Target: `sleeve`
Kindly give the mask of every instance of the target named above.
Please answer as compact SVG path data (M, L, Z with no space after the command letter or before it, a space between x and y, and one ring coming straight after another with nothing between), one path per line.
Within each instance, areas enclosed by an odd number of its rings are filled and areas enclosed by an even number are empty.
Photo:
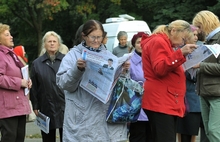
M78 88L83 75L84 71L80 71L77 67L77 56L73 48L72 50L67 53L62 60L61 64L60 65L59 69L56 75L56 82L59 88L65 90L69 92L73 92Z
M30 90L30 98L33 108L33 110L39 110L38 95L38 91L39 93L38 88L38 82L37 75L34 62L32 63L31 72L32 87Z
M7 75L7 73L9 70L8 71L9 66L10 66L4 58L5 58L5 55L4 54L0 54L0 87L6 89L12 90L16 90L16 91L20 90L21 86L21 84L22 78L18 77L11 76ZM8 68L7 67L8 65Z
M218 63L211 63L201 62L200 65L200 72L206 74L216 76L220 76L220 64Z
M185 56L182 53L180 49L176 50L177 51L172 51L169 44L164 41L165 42L151 41L152 45L150 49L149 47L150 62L151 61L152 68L156 75L160 77L166 76L168 73L173 71L184 63L186 60Z

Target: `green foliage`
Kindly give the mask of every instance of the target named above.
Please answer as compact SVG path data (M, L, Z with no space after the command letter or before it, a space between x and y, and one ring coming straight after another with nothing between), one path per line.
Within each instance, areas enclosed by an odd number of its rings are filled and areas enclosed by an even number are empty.
M0 22L5 23L11 26L11 31L16 45L20 44L24 45L30 61L34 60L38 56L38 52L40 48L42 36L46 32L52 30L58 33L62 38L64 43L70 48L72 47L75 33L79 26L89 19L96 19L103 23L104 23L107 18L112 17L116 17L120 14L129 14L137 19L146 21L152 30L158 25L163 24L167 24L176 19L182 19L191 23L194 15L199 11L207 9L214 12L216 15L220 16L220 0L211 0L213 1L205 0L166 0L168 1L160 0L0 0Z

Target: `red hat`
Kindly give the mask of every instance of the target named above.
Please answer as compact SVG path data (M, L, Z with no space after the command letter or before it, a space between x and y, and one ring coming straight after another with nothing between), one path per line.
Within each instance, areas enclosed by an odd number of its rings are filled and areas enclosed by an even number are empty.
M142 37L142 35L145 35L143 34L150 36L144 32L137 32L139 33L135 34L131 40L132 46L135 47L135 43L138 38Z

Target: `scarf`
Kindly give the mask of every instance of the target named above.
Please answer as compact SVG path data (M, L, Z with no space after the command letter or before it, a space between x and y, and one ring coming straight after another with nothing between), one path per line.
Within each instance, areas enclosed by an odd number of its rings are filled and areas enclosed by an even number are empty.
M20 60L19 60L17 56L13 51L14 50L9 50L11 49L7 50L10 52L8 52L9 54L13 59L17 67L21 68L24 67L24 66Z
M82 41L82 45L86 48L91 51L100 52L101 50L101 45L99 48L95 48L87 46L85 41Z
M206 41L209 41L214 35L220 31L220 27L217 28L211 32L209 34L206 38Z

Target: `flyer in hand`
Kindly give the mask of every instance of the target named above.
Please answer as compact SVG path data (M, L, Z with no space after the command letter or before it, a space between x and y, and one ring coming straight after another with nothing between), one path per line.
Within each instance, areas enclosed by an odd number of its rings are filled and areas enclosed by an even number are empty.
M36 117L35 124L43 131L48 134L49 132L49 128L50 118L42 113L40 112L38 112L38 116Z
M22 66L21 70L23 78L27 80L29 79L29 72L28 65L27 65L23 67ZM28 88L24 88L25 95L28 95L29 91L29 89Z

